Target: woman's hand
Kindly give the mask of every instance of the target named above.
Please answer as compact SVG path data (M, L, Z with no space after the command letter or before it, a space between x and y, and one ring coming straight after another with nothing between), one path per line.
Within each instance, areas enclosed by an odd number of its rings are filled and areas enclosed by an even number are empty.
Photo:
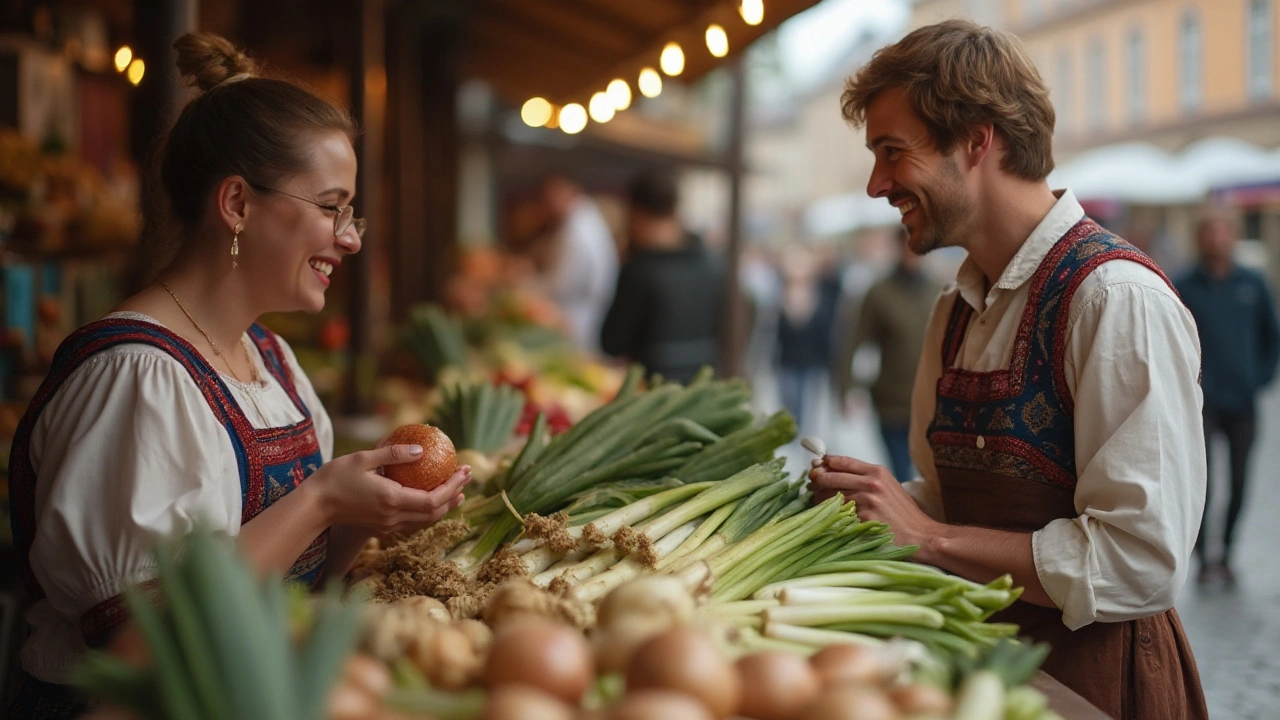
M379 534L399 533L417 529L438 520L462 502L461 490L471 479L471 467L463 465L443 484L430 491L409 488L385 477L378 471L385 466L416 461L423 452L418 445L391 445L372 450L357 452L334 459L317 470L298 489L308 488L315 495L327 526L342 525L361 527Z

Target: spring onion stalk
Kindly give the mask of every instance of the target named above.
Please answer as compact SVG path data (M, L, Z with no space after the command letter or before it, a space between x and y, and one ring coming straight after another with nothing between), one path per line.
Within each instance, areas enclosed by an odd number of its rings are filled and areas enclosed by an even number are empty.
M664 569L701 545L728 519L743 500L738 500L721 506L706 518L699 526L696 531L671 553L660 560L656 569L660 571Z
M604 572L579 585L574 586L568 593L569 597L579 600L594 602L616 587L643 574L649 570L643 563L631 556L620 561ZM695 532L700 522L695 519L670 532L654 544L654 551L659 558L670 553Z
M792 641L787 639L767 636L751 628L737 628L735 635L735 644L747 653L770 651L780 651L803 655L812 655L818 647L809 643Z
M957 656L974 657L979 653L980 645L945 630L929 628L920 626L895 623L865 622L854 622L829 625L827 629L858 633L885 638L901 637L919 642L944 654L949 654ZM995 645L993 640L989 645Z
M910 593L890 591L880 591L861 588L819 587L815 588L791 588L782 590L778 595L778 599L782 605L816 605L842 603L859 604L894 604L913 601L917 596Z
M847 504L841 508L841 514L831 519L796 531L727 571L721 579L721 587L716 589L724 599L739 599L747 597L762 585L766 584L774 568L790 566L811 556L814 549L827 550L835 547L848 533L857 531L858 523L856 517L852 517L852 504Z
M750 578L750 573L781 553L809 540L840 520L844 512L852 513L852 504L843 506L839 495L782 522L763 528L737 544L715 555L708 560L718 580L712 596L717 599L732 600L747 598L755 588L738 580Z
M815 649L835 644L852 643L874 648L882 647L886 644L884 640L867 635L851 632L808 627L773 622L769 622L764 625L763 633L766 637L809 646Z
M753 594L753 598L758 599L776 598L785 590L791 588L839 587L862 588L883 588L894 584L894 580L877 573L867 572L851 572L849 573L816 575L792 579L766 586Z
M796 532L803 532L806 526L832 521L840 510L842 502L840 496L836 496L799 514L777 523L767 524L740 541L724 548L706 559L719 585L719 579L734 566L766 548L771 544Z
M746 616L757 615L767 609L780 606L780 601L771 599L769 600L752 600L710 603L704 609L705 613L719 617Z
M929 607L912 604L854 605L844 602L835 604L817 605L783 606L762 610L762 616L766 623L771 622L804 626L819 626L853 622L887 622L941 629L945 623L945 617L938 611Z

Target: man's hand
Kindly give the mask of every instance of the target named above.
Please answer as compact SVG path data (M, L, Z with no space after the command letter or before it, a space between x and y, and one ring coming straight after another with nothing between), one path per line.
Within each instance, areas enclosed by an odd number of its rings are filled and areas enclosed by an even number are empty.
M935 532L937 522L924 513L887 468L844 456L827 455L823 459L814 461L814 467L809 474L811 490L815 493L815 502L824 501L838 492L856 503L858 517L863 520L874 520L888 524L895 537L895 545L920 545Z

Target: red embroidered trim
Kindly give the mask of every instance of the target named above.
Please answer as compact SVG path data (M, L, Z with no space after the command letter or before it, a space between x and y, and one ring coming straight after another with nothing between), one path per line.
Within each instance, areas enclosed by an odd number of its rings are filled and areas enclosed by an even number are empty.
M1173 283L1147 255L1136 249L1120 248L1100 253L1087 261L1078 269L1064 292L1064 297L1068 303L1088 275L1100 265L1111 260L1128 260L1140 264L1156 273L1173 291L1176 297L1180 298ZM1065 374L1065 342L1070 312L1060 312L1056 321L1053 333L1053 377L1054 385L1065 412L1070 416L1074 413L1074 399L1069 389Z
M88 647L100 647L108 633L129 620L129 613L122 593L99 603L81 615L80 626L82 637ZM145 594L153 604L161 604L163 597L161 586L158 580L152 579L140 583L133 588Z
M965 371L946 366L938 389L945 397L965 401L1006 399L1020 395L1023 389L1036 322L1045 288L1053 277L1059 263L1074 247L1078 241L1104 230L1086 216L1054 244L1030 279L1029 296L1019 324L1008 368L985 372ZM960 331L958 340L952 340L958 349L963 340L963 328L953 328L950 334ZM1064 299L1069 303L1070 297Z
M970 470L985 471L1007 470L1008 462L1000 456L1010 457L1032 466L1046 482L1069 489L1074 488L1076 478L1047 456L1036 446L1017 438L997 435L983 435L984 447L980 451L976 446L977 433L935 431L929 439L937 454L943 447L965 452L960 457L953 453L948 454L947 462L938 462L939 466ZM1033 476L1026 479L1038 479Z

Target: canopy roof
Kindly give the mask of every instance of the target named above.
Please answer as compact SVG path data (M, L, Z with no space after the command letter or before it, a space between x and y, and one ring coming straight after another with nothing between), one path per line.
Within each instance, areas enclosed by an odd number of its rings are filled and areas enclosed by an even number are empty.
M487 81L510 102L517 105L532 96L541 96L555 103L584 102L615 78L625 79L634 87L639 71L644 67L658 68L661 51L668 42L677 42L684 51L685 69L676 79L693 82L724 61L709 53L704 35L710 24L719 24L728 36L729 58L790 17L816 4L819 0L763 0L764 14L762 23L748 26L739 12L740 0L478 0L470 22L464 73Z

